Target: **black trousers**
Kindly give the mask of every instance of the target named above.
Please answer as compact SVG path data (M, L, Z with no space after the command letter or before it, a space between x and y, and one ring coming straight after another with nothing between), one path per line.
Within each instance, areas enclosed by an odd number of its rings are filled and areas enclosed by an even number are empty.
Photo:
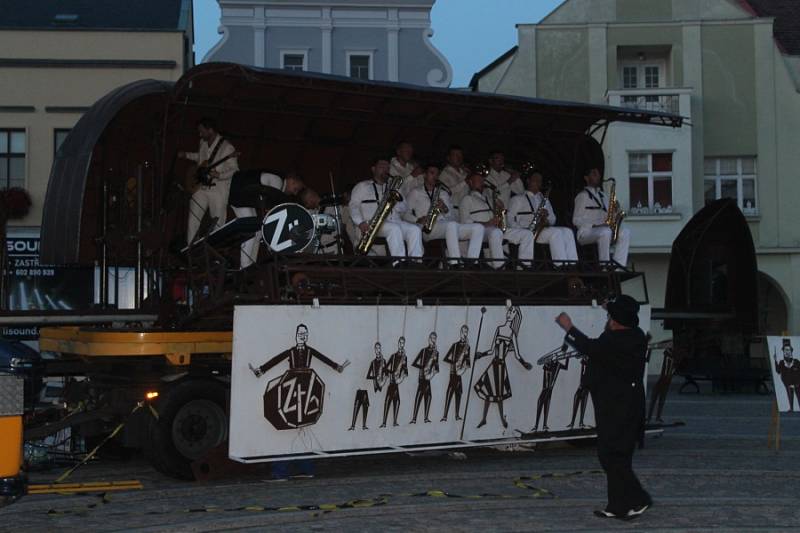
M623 516L629 510L651 503L650 495L644 489L633 471L632 462L635 448L641 437L644 421L644 398L629 398L627 406L618 406L614 409L605 404L596 412L598 436L598 457L607 479L608 504L605 510Z

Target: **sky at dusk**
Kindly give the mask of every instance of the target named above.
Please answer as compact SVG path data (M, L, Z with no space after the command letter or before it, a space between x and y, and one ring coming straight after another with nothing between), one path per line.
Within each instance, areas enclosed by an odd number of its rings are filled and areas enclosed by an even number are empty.
M448 59L454 70L453 87L466 86L473 74L488 64L517 43L516 23L536 23L561 3L561 0L437 0L432 11L433 42ZM195 46L197 62L201 61L210 48L220 39L217 31L220 17L219 6L216 0L194 0L195 16Z

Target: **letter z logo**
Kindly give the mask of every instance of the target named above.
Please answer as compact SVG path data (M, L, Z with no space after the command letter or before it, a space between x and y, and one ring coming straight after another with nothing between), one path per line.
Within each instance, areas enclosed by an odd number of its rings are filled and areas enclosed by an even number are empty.
M296 244L291 238L283 239L284 235L288 235L290 231L297 223L297 221L288 224L286 223L288 214L287 210L283 209L273 213L268 216L264 223L266 225L275 224L275 226L269 245L272 250L278 252L282 251Z

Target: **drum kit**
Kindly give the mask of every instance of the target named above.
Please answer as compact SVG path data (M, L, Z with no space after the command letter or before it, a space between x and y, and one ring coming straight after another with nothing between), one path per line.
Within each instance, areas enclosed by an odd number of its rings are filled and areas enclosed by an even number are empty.
M261 229L261 238L271 252L278 254L322 253L323 249L320 238L324 235L334 235L339 250L341 250L341 222L337 205L334 216L324 213L312 213L299 204L289 203L284 203L274 207L268 211L262 222Z

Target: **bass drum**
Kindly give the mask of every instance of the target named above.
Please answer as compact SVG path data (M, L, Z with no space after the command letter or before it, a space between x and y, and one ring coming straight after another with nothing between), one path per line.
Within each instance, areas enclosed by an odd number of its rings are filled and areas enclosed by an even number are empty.
M284 254L300 253L307 249L314 240L315 232L315 221L311 214L302 206L292 203L285 203L276 206L269 211L263 220L261 230L261 234L263 241L273 253Z

